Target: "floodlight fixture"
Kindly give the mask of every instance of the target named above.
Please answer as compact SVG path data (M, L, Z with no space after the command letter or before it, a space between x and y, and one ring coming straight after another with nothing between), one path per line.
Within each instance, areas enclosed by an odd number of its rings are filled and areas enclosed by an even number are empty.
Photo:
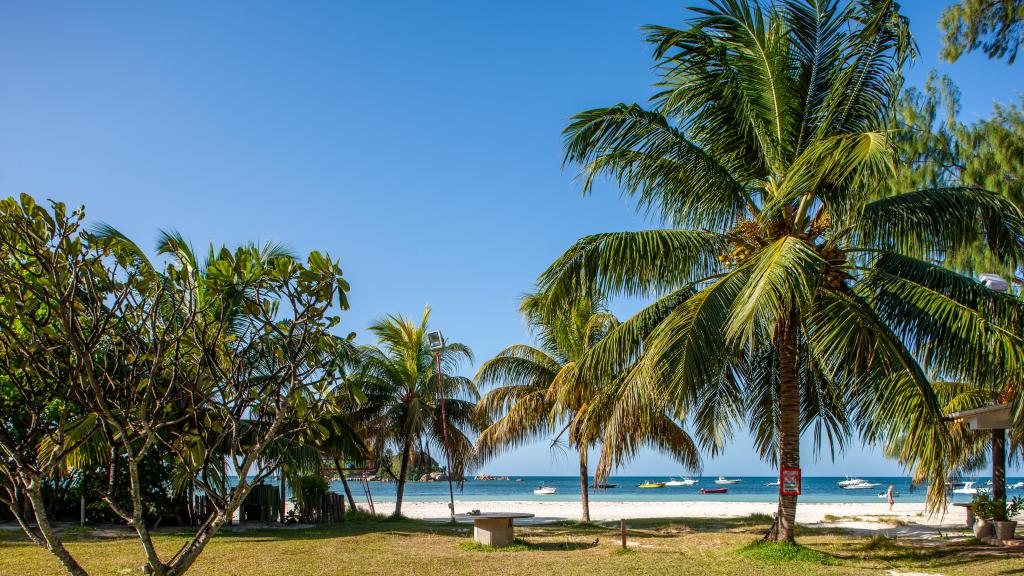
M440 330L427 333L428 346L431 351L437 353L444 349L444 338Z

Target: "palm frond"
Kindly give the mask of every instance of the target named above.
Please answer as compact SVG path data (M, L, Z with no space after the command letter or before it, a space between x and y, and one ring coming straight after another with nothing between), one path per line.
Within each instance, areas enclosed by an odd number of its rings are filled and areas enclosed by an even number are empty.
M675 290L711 275L717 267L717 258L727 243L724 237L712 232L684 230L649 230L645 231L599 234L581 239L543 273L539 280L539 286L548 296L550 306L558 306L575 298L594 293L605 295L648 296Z
M956 187L922 190L900 194L868 203L856 223L857 241L866 247L897 252L911 256L940 259L981 242L985 243L993 255L1002 262L1016 265L1024 248L1024 218L1016 205L1000 195L976 188Z
M769 333L777 320L805 305L813 296L821 279L824 262L812 248L801 240L791 236L786 236L754 253L743 267L748 273L748 278L742 290L737 296L732 307L726 333L729 339L735 341L742 339L751 341L755 332Z

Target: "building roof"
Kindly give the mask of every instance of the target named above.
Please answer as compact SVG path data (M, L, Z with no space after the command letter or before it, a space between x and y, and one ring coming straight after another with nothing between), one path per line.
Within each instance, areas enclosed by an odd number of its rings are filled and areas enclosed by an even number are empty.
M955 412L948 415L947 419L953 420L959 422L967 422L968 426L973 430L982 430L1007 429L1012 427L1012 420L1010 412L1010 406L1007 404L993 404L986 406L973 409Z

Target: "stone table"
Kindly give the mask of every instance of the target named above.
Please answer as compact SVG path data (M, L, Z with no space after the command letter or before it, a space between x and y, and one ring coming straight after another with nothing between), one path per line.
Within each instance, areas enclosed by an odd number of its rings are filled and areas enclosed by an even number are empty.
M475 514L460 514L455 516L456 521L464 523L472 522L474 526L474 539L478 544L496 547L503 547L511 545L514 540L514 532L513 523L514 519L532 518L535 514L525 513L503 512L491 512Z
M973 504L969 503L954 503L953 506L957 507L961 507L965 508L966 512L966 524L969 529L973 528L974 523L975 519L975 515L973 509Z

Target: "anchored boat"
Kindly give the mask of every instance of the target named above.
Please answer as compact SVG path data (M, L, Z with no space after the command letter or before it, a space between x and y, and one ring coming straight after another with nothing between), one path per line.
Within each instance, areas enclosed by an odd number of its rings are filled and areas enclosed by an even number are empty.
M700 494L711 494L726 493L728 492L728 488L701 488L699 491Z

